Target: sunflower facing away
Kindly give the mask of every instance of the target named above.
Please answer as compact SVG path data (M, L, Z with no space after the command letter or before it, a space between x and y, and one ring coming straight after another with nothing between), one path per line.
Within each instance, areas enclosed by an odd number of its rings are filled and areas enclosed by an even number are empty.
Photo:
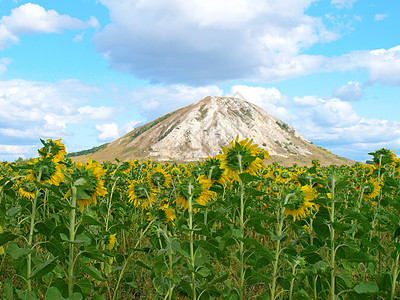
M314 208L315 209L319 209L319 205L313 202L316 197L316 190L309 185L305 185L300 188L296 188L293 193L293 195L289 198L288 202L285 206L285 210L284 212L285 216L292 215L294 220L304 218L310 214L310 210Z
M31 200L34 199L35 195L36 186L35 186L34 182L26 177L25 177L18 180L16 185L18 189L18 194L21 196Z
M150 171L147 175L147 180L151 188L155 188L155 189L159 188L168 187L171 185L171 176L167 171L163 169L161 165L158 165Z
M222 150L222 154L215 156L221 160L221 168L225 169L224 175L233 180L239 181L239 174L245 172L255 175L258 171L265 167L263 159L269 159L269 153L266 151L259 148L257 144L252 144L253 140L246 139L238 141L239 137L237 136L235 140L231 141L230 147L224 147Z
M60 164L54 161L49 158L40 158L38 159L33 159L32 162L28 162L29 165L33 165L33 167L29 175L28 174L28 179L32 181L37 181L39 178L41 184L47 183L51 185L58 186L64 178L64 174L62 173Z
M81 187L77 186L80 191L77 201L80 211L83 211L85 207L87 207L92 204L96 205L97 201L96 197L101 197L106 195L107 191L104 185L104 181L100 178L106 174L105 170L98 162L94 162L90 158L87 163L77 162L74 170L71 176L73 183L80 181L86 183ZM66 196L70 195L70 190Z
M199 177L195 178L193 176L186 179L182 182L178 188L178 196L175 201L177 205L180 205L184 210L188 209L189 205L188 201L191 196L193 201L199 204L205 206L209 202L214 193L208 189L212 186L212 181L204 175L200 175Z
M153 205L155 197L155 190L148 184L147 180L132 180L129 186L128 191L128 198L130 203L132 203L133 202L136 207L140 206L146 209L147 209Z
M63 143L61 143L61 139L55 140L47 139L47 141L46 142L42 140L40 141L43 143L44 147L40 148L38 151L39 155L44 158L46 157L50 157L53 161L58 162L63 160L64 159L64 155L67 154L65 147Z

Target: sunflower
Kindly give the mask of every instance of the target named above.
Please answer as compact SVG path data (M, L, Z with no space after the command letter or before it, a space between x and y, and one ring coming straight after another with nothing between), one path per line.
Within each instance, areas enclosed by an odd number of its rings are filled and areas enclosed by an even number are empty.
M131 203L133 202L136 207L140 206L146 209L147 209L154 203L155 195L155 189L151 188L147 181L143 180L132 180L129 186L128 190L128 194L129 202Z
M161 165L158 165L147 174L147 180L151 188L155 188L168 187L171 185L171 175L163 169Z
M174 227L174 223L173 223L176 218L175 212L173 208L170 208L168 203L165 200L161 201L160 206L156 209L158 210L153 210L152 213L148 211L147 215L149 215L148 220L149 221L150 221L154 218L154 214L156 214L157 219L161 221L165 224L169 222L171 222Z
M208 189L212 186L212 181L204 175L200 175L199 177L195 178L193 176L184 180L183 181L178 188L178 196L175 201L175 203L185 210L188 209L189 205L188 201L191 196L193 201L194 201L201 205L205 206L209 202L214 193Z
M288 203L285 204L285 210L284 212L285 216L292 215L294 220L303 218L310 214L310 210L314 208L315 209L319 209L319 205L313 202L316 197L316 190L309 185L306 185L302 187L295 189L292 196L288 199Z
M78 182L81 183L85 183L82 185L77 185L78 191L78 197L77 202L79 206L81 213L84 209L92 204L96 205L97 201L96 197L101 197L107 195L107 190L104 186L104 181L100 178L105 175L107 171L97 162L91 160L93 159L89 159L87 163L77 162L75 168L72 172L71 177L74 184ZM69 190L66 196L70 195L71 191Z
M63 160L64 159L64 155L67 154L65 147L63 143L61 143L61 139L55 140L47 139L47 141L46 142L42 140L40 141L43 143L44 147L40 148L38 151L39 155L44 158L50 157L53 161L58 162Z
M253 140L246 139L238 141L239 137L237 136L235 140L231 141L230 147L224 147L221 154L215 157L221 160L221 166L224 170L224 175L233 180L239 181L239 174L245 172L255 175L258 171L265 167L263 159L269 159L269 153L266 151L259 148L257 144L252 144Z
M225 186L227 185L226 181L229 179L224 176L224 169L221 167L222 163L220 159L216 157L210 158L212 157L208 157L201 165L202 173L205 175L214 182L217 182Z
M62 173L60 164L50 158L42 158L36 159L36 158L27 164L33 166L28 176L29 180L36 181L40 178L40 183L43 184L47 183L51 185L58 186L64 178L64 174Z
M18 189L18 193L19 195L28 199L34 199L35 195L36 187L33 181L27 177L25 177L18 180L16 185Z
M366 199L364 200L371 200L379 195L381 188L377 180L373 178L372 178L364 183L364 192L363 194Z
M381 164L381 166L388 164L390 164L394 161L396 157L393 151L388 150L388 149L383 148L374 152L368 153L368 154L373 156L373 160L375 167L379 167L379 164Z
M110 250L112 250L114 248L116 241L116 234L113 234L109 236L108 241L107 249Z

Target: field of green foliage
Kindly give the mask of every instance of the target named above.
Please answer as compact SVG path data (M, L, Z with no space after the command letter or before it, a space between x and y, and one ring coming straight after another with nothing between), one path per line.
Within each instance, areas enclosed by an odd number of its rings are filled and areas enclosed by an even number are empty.
M320 167L316 160L312 166L283 167L276 164L267 164L269 154L247 139L241 141L237 138L218 155L200 163L188 165L165 163L131 161L100 164L94 161L74 163L65 157L66 151L60 140L46 140L38 151L40 157L23 162L0 163L0 299L9 299L272 299L395 299L400 296L398 282L400 250L400 161L392 151L382 149L370 154L374 164Z

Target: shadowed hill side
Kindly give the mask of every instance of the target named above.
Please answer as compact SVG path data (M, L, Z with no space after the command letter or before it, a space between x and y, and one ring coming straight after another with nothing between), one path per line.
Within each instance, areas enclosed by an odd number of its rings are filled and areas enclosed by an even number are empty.
M267 150L271 154L270 162L277 162L284 165L290 165L294 163L310 165L313 159L318 159L322 165L333 164L353 164L354 161L339 157L315 145L303 137L293 128L284 122L276 118L261 108L249 102L236 98L210 96L190 105L165 115L130 132L95 152L87 155L73 157L73 160L86 160L90 157L98 161L112 161L116 158L122 161L133 159L150 159L158 161L170 161L183 162L200 161L215 155L233 139L238 135L240 139L251 138L263 149Z

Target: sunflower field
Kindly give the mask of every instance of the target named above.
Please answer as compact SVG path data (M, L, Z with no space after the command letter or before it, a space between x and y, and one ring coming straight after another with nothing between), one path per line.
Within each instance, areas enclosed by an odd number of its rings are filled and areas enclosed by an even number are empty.
M7 299L281 299L396 299L400 297L398 282L400 251L400 159L391 151L384 149L371 153L373 164L361 164L321 167L317 160L310 166L283 167L277 164L267 164L269 155L250 140L236 138L217 155L199 163L184 164L131 161L101 164L95 161L73 163L60 140L42 140L43 147L38 150L39 157L26 162L0 163L0 299Z

